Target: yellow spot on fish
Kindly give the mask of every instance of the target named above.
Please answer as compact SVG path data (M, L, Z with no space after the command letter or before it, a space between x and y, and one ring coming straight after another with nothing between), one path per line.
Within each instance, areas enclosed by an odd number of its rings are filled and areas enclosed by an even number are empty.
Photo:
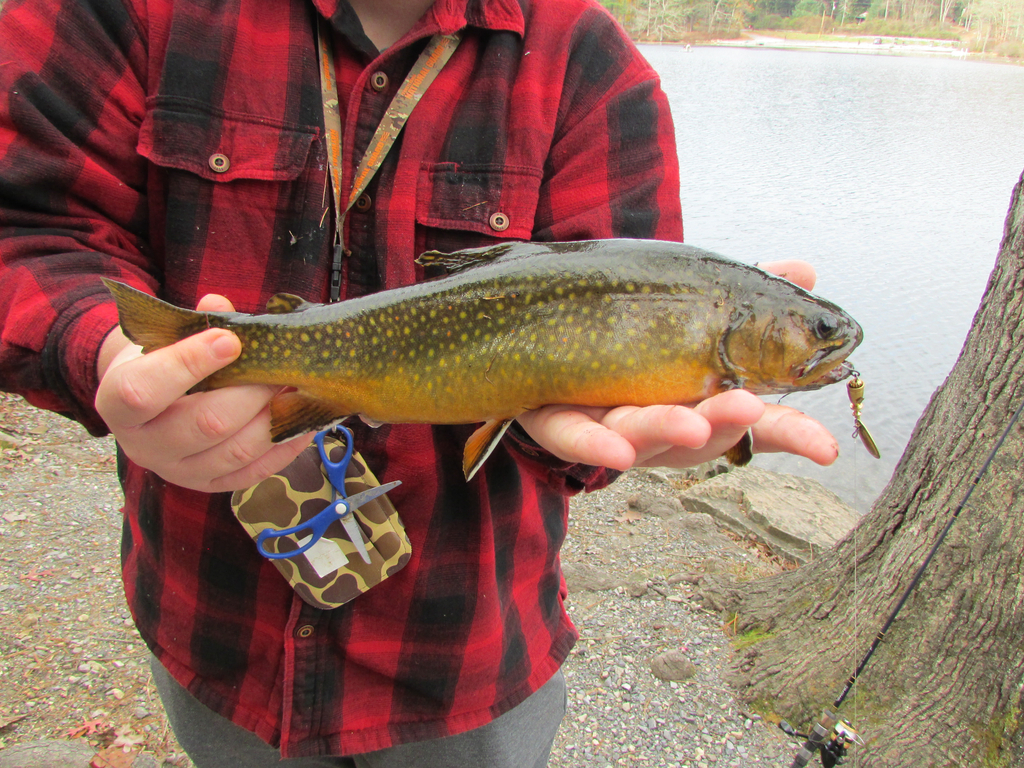
M304 332L300 334L300 341L304 343L309 342L310 338L308 334Z

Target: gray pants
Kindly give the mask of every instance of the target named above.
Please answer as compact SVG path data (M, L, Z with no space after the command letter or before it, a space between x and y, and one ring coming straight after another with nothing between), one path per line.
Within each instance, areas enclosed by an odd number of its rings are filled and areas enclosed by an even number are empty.
M467 766L486 766L490 768L544 768L567 705L566 683L560 670L543 686L519 705L486 725L454 736L400 745L379 751L346 757L313 757L282 760L279 752L248 731L211 711L175 681L159 662L153 659L151 664L155 683L176 738L198 768L463 768Z

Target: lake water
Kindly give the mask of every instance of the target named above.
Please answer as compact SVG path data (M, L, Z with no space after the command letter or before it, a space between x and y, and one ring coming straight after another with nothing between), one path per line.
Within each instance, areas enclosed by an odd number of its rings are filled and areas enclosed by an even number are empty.
M754 461L765 468L817 478L859 510L866 510L885 487L925 406L955 363L995 261L1012 189L1024 166L1024 68L969 60L873 56L778 50L642 46L643 53L661 75L675 118L682 179L682 201L687 242L745 262L799 257L814 264L818 272L817 293L838 303L862 323L866 339L851 358L867 383L863 416L882 452L882 460L873 460L852 436L852 418L844 385L790 396L783 401L820 419L840 441L841 459L828 469L791 456L759 456Z

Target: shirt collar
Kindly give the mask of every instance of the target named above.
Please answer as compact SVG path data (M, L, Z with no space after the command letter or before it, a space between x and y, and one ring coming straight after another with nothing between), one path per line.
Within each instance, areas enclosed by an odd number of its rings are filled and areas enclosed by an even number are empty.
M435 0L433 5L409 33L417 38L435 34L450 34L469 26L495 31L513 32L521 36L525 35L525 23L524 8L530 0ZM313 4L325 18L347 18L353 13L346 0L313 0Z

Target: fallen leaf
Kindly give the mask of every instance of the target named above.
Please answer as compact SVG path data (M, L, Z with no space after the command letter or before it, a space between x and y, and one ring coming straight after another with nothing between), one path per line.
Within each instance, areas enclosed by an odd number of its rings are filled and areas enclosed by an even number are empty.
M640 512L632 509L628 509L621 514L623 515L613 518L620 523L632 523L640 520L642 516Z
M38 571L34 566L31 571L25 574L20 574L18 579L35 581L36 582L40 581L43 577L54 575L54 571L50 570Z
M126 751L144 744L144 737L130 728L125 728L122 730L117 730L117 735L112 745L114 747L119 747Z
M67 734L69 738L77 738L83 736L90 736L101 732L111 727L108 723L104 723L102 719L97 718L92 720L86 721L80 725L68 731Z

